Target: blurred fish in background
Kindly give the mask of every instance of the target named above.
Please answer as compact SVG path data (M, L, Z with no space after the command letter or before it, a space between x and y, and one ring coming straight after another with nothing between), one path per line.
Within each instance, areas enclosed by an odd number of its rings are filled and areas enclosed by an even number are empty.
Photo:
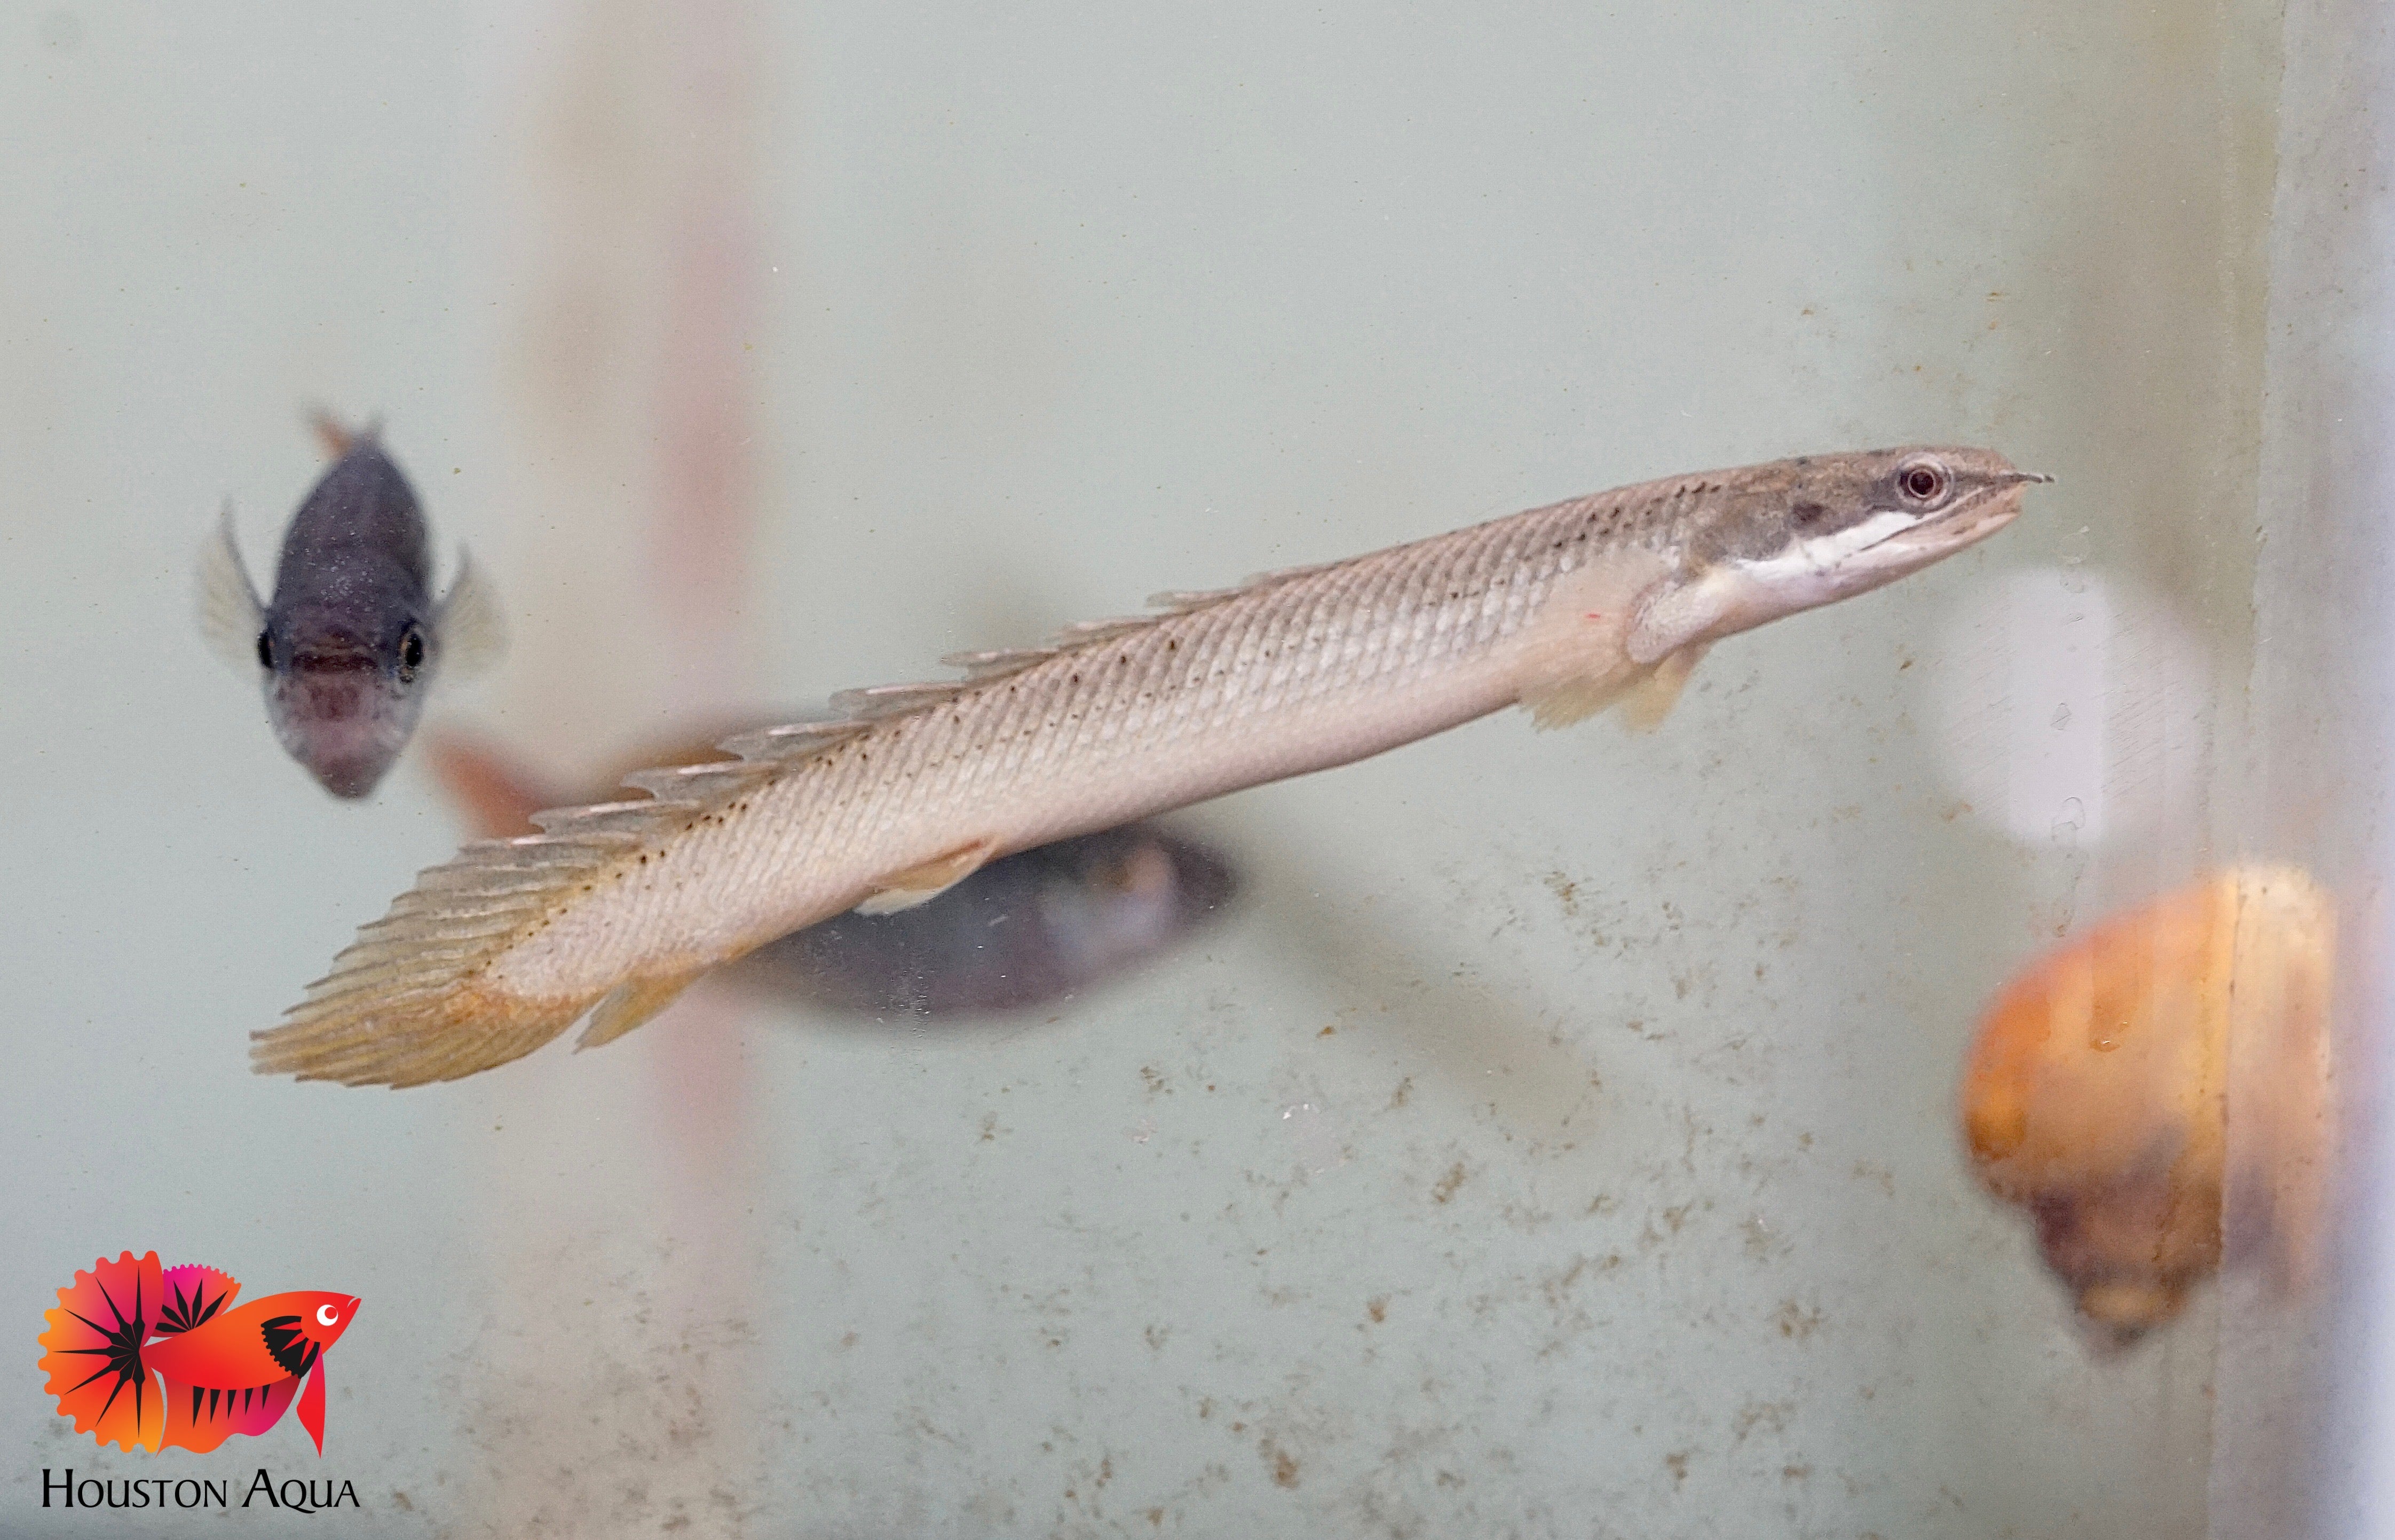
M2073 1294L2079 1317L2096 1347L2117 1349L2180 1314L2193 1287L2228 1262L2261 1261L2283 1287L2308 1278L2320 1232L2331 1130L2329 1011L2335 923L2330 897L2299 870L2260 866L2228 870L2114 917L2033 962L2001 990L1979 1025L1961 1089L1965 1138L1983 1186L2032 1215L2046 1265Z
M1028 1009L1065 1000L1172 950L1225 911L1237 887L1232 869L1219 854L1145 821L1046 845L993 861L924 905L884 914L847 913L772 941L722 970L724 981L757 995L855 1015L941 1018ZM549 787L495 746L449 729L428 738L429 763L443 790L479 836L503 838L537 832L531 815L553 807L610 800L620 778L562 790ZM717 741L760 724L752 723L632 755L621 771L708 763L723 757Z
M380 444L377 427L354 433L320 413L313 425L335 461L305 498L284 536L271 602L260 601L239 552L230 504L203 549L198 575L200 621L210 645L234 669L259 675L271 724L284 750L336 796L364 798L379 783L408 742L436 675L471 675L494 662L502 644L501 620L493 594L462 554L446 595L433 600L430 535L414 490Z

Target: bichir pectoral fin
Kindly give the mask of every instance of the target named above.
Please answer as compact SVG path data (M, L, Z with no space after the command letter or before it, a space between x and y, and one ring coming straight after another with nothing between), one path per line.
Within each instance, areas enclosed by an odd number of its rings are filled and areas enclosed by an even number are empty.
M927 902L979 870L995 853L995 842L984 838L877 881L871 895L855 906L856 912L867 916L895 913Z
M1531 710L1535 727L1542 731L1568 726L1581 722L1621 698L1624 688L1616 679L1600 677L1594 679L1576 679L1524 692L1520 703Z
M1621 721L1631 731L1648 732L1660 727L1680 697L1690 676L1711 644L1700 643L1666 656L1650 672L1623 695L1619 701Z
M297 1416L315 1444L318 1454L322 1455L325 1408L324 1368L324 1358L320 1354L300 1395L297 1406Z
M575 1048L578 1052L609 1043L655 1017L707 970L703 968L674 975L630 977L609 991L594 1008Z
M1699 643L1707 642L1723 633L1719 628L1735 617L1746 594L1746 584L1739 575L1717 568L1693 580L1666 585L1640 606L1625 639L1624 651L1634 665L1656 665Z
M203 633L211 649L235 670L254 673L261 668L258 642L264 626L264 607L252 584L237 547L231 501L223 504L218 524L202 547L197 572L197 613Z

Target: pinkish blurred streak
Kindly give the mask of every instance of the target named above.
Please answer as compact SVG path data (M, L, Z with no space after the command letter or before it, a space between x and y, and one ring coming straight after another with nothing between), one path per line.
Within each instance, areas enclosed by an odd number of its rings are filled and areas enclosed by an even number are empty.
M657 502L649 511L649 567L671 654L665 672L678 713L716 715L754 699L745 603L758 507L749 341L756 330L759 294L752 146L755 91L750 65L760 28L746 0L700 0L672 7L668 67L673 73L665 135L678 162L665 252L664 332L649 398L658 432ZM653 1090L672 1167L668 1215L692 1243L684 1296L702 1321L748 1317L754 1274L741 1242L759 1156L736 999L701 987L676 1008L680 1030L659 1036L668 1050L655 1055ZM722 1387L752 1405L758 1386L745 1382Z
M654 404L660 429L659 502L650 534L651 565L673 650L667 672L681 696L677 705L693 716L726 714L754 698L745 621L757 487L747 349L756 320L756 242L739 186L717 184L679 200L667 309L667 332Z
M741 713L758 698L745 601L761 510L751 366L762 298L757 145L765 27L755 0L531 0L521 35L523 73L499 84L523 176L507 191L496 246L521 260L524 282L502 287L501 384L520 479L521 568L534 610L509 670L510 710L556 773L576 759L602 763L638 735ZM637 1042L609 1049L644 1066L634 1116L586 1152L629 1185L601 1194L566 1184L538 1155L591 1140L587 1109L568 1084L601 1069L566 1058L516 1112L523 1157L485 1177L494 1267L513 1287L537 1287L567 1255L611 1265L605 1318L563 1316L495 1326L472 1388L485 1412L474 1505L492 1533L605 1533L590 1505L612 1493L649 1528L674 1527L758 1486L757 1414L772 1388L760 1363L760 1245L750 1215L766 1163L737 1003L702 984ZM606 646L618 648L613 670L593 663ZM557 1418L561 1397L589 1417Z

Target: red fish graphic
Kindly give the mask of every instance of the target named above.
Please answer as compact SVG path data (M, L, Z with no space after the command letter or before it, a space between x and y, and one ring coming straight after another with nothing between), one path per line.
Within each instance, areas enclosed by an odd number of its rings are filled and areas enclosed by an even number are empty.
M127 1251L112 1263L102 1258L60 1294L42 1341L49 1390L78 1429L126 1448L213 1450L233 1434L262 1435L298 1401L299 1420L322 1454L325 1397L323 1355L346 1329L361 1302L356 1296L316 1291L285 1292L228 1309L240 1285L220 1270L195 1265L162 1270L155 1252L137 1259Z

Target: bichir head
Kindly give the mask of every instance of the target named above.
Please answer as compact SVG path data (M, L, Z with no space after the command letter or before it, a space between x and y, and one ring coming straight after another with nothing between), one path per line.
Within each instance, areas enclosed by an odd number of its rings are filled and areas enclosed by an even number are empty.
M2019 515L2023 487L2050 478L2018 471L2001 455L1986 449L1915 447L1783 461L1785 485L1767 489L1753 503L1735 508L1709 531L1705 558L1731 564L1760 584L1787 591L1802 608L1881 586L1991 535Z
M1646 608L1629 642L1630 656L1639 664L1886 584L1987 538L2019 515L2024 487L2051 478L2018 471L2001 454L1976 448L1911 447L1791 459L1756 470L1731 486L1692 486L1696 523L1680 551L1678 577Z

